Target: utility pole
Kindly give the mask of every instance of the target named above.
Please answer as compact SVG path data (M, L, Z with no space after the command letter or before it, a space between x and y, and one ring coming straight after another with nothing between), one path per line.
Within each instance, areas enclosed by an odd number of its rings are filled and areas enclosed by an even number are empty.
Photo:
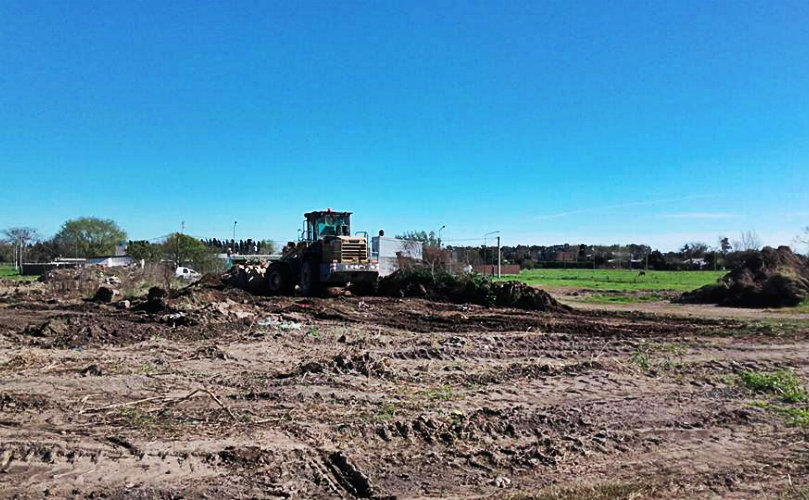
M492 231L488 233L484 234L484 264L488 266L488 258L487 258L490 253L487 248L487 237L490 235L498 234L501 232L498 230L496 231ZM499 246L499 236L498 238L498 248ZM499 260L499 256L498 254L498 258Z
M501 238L498 234L497 238L498 258L498 278L502 277L501 276L501 246L500 244Z

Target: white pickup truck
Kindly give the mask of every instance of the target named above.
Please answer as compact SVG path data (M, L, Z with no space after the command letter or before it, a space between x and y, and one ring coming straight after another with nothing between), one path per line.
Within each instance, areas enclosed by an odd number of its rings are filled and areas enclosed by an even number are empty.
M187 280L192 280L200 278L201 274L188 267L177 267L175 272L175 276L182 279Z

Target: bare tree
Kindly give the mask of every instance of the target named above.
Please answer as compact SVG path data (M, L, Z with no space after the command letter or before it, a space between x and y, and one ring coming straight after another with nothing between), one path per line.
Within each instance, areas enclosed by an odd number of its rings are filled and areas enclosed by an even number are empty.
M745 232L741 233L739 241L734 242L734 250L759 250L762 246L762 242L758 235L755 231L750 230Z
M38 239L38 233L36 229L28 227L11 227L3 231L8 241L14 245L14 256L15 268L19 270L21 268L26 247L29 243Z
M809 226L807 226L803 229L803 233L795 237L795 242L796 246L802 245L806 245L809 254Z

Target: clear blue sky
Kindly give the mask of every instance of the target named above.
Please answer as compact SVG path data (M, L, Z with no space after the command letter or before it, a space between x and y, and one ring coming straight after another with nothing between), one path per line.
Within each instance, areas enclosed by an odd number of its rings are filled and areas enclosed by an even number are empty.
M10 1L0 1L0 227L29 224L49 236L68 218L85 215L114 218L135 238L149 238L177 230L183 220L190 235L228 237L237 218L239 237L293 238L304 211L328 207L355 211L355 229L399 231L446 226L445 239L475 238L500 229L505 243L644 242L669 250L693 239L716 243L716 234L756 230L767 244L788 243L809 221L809 1L708 1L360 2Z

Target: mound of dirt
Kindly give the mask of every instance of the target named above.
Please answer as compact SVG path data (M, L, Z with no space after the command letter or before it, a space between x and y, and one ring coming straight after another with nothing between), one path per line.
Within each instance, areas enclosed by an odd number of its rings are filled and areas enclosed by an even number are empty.
M793 307L798 305L809 297L809 261L804 257L794 254L789 247L782 246L775 249L768 247L751 255L739 266L723 277L718 284L705 286L693 291L682 294L676 302L687 303L704 303L730 307L767 308Z
M269 263L254 264L236 265L223 275L222 282L226 284L246 291L256 295L268 295L269 293L265 277L267 267Z
M456 276L445 272L435 272L422 268L400 270L379 280L379 294L384 296L399 297L420 297L432 300L459 303L472 303L487 306L496 306L555 312L566 312L571 310L568 306L561 304L544 291L516 281L498 282L481 275Z

